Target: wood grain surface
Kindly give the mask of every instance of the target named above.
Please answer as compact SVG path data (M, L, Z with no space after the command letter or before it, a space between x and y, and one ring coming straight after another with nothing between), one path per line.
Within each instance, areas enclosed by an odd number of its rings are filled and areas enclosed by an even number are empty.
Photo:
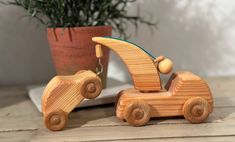
M210 89L205 81L192 73L188 72L179 72L173 74L167 84L166 90L164 89L158 92L142 92L133 88L124 90L119 93L119 97L118 102L116 108L116 116L122 120L126 120L130 124L134 126L141 126L145 125L149 121L149 117L161 117L180 116L184 116L189 122L194 123L200 123L206 120L209 115L213 109L213 100Z
M162 118L153 119L144 127L133 127L119 120L115 116L113 105L109 105L84 109L78 109L71 113L68 124L65 130L60 132L52 132L44 127L42 116L33 105L27 95L27 91L22 87L15 86L9 87L0 87L0 141L7 142L21 141L48 142L59 142L98 141L119 141L123 142L136 141L138 142L143 141L152 142L156 141L163 142L176 142L180 141L185 142L189 141L193 142L200 141L218 142L223 141L233 142L235 138L235 90L234 86L235 82L235 77L223 77L219 78L210 78L206 79L210 85L214 98L214 110L205 123L199 124L191 124L182 117Z
M92 40L97 43L102 45L106 47L103 48L109 48L114 52L120 57L127 67L130 74L132 78L133 82L134 85L137 90L146 91L157 91L161 90L161 83L159 75L159 73L152 58L140 47L136 45L129 42L120 40L118 39L103 37L93 37Z
M93 99L100 95L102 89L102 85L101 80L96 74L89 70L83 70L73 75L65 76L56 76L53 78L51 80L47 85L44 91L42 98L42 110L44 117L44 122L46 127L51 130L54 131L62 130L66 125L67 123L69 113L81 103L85 98L89 99Z

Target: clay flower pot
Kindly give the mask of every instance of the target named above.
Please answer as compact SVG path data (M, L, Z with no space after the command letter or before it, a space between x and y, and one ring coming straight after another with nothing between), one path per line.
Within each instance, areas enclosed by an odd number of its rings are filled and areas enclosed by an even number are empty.
M92 37L97 36L111 36L112 32L112 27L110 26L95 26L93 27L86 27L64 28L49 28L47 29L48 39L49 44L51 48L51 52L53 61L58 75L71 75L81 70L91 70L95 72L96 72L96 67L99 67L98 60L96 57L95 52L95 43L92 42ZM106 86L107 72L109 56L109 49L107 48L102 48L103 50L104 55L102 59L102 63L104 67L103 73L100 76L102 80L104 86Z

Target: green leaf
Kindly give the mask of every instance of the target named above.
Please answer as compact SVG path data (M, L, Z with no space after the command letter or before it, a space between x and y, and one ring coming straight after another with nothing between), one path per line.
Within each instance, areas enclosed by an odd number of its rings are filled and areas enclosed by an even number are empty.
M139 9L137 15L127 15L127 5L131 4L136 2L136 0L14 0L8 3L8 4L12 5L16 5L24 8L30 15L38 20L43 24L49 27L73 27L92 26L111 25L115 31L119 33L122 38L127 38L131 35L126 32L129 25L134 26L137 32L139 24L146 24L151 28L156 27L156 23L152 22L151 20L147 20L140 16L139 15ZM1 5L6 3L0 2Z

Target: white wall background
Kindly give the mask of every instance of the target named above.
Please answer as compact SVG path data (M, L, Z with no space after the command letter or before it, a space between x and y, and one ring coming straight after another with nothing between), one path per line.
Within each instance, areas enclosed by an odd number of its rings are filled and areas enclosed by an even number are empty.
M153 33L145 26L140 26L138 34L133 36L130 40L142 46L156 56L163 55L171 58L175 64L175 70L186 70L191 71L203 76L220 76L235 75L235 1L227 0L138 0L141 14L147 18L151 13L153 19L158 22L158 29ZM0 85L9 84L33 83L44 82L51 78L55 73L54 69L52 65L44 27L42 26L38 27L36 21L28 18L20 18L26 14L23 9L12 6L0 6ZM109 69L109 75L120 80L128 80L129 77L124 66L116 55L112 54ZM131 5L129 8L130 13L135 13L136 5ZM130 32L133 32L133 28L130 28Z

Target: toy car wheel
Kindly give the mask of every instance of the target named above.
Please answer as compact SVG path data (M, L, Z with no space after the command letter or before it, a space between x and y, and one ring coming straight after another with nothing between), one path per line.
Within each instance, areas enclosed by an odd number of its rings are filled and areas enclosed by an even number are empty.
M125 119L130 125L135 126L141 126L145 125L149 122L150 118L150 106L146 103L142 101L134 101L136 102L132 102L125 108L124 113L124 117Z
M48 114L49 115L44 116L44 121L45 125L49 130L56 131L62 130L66 125L67 121L68 118L67 113L63 112L65 111L60 110L59 111L55 111Z
M81 86L80 90L82 95L86 98L89 99L93 99L95 98L101 93L102 89L102 84L101 80L97 77L87 77L89 78L85 78L82 82L81 80L81 85L79 86Z
M183 107L183 112L185 119L187 119L189 122L194 123L200 123L207 119L207 118L209 115L210 109L210 105L204 98L198 97L193 97L195 98L191 98L186 101Z

